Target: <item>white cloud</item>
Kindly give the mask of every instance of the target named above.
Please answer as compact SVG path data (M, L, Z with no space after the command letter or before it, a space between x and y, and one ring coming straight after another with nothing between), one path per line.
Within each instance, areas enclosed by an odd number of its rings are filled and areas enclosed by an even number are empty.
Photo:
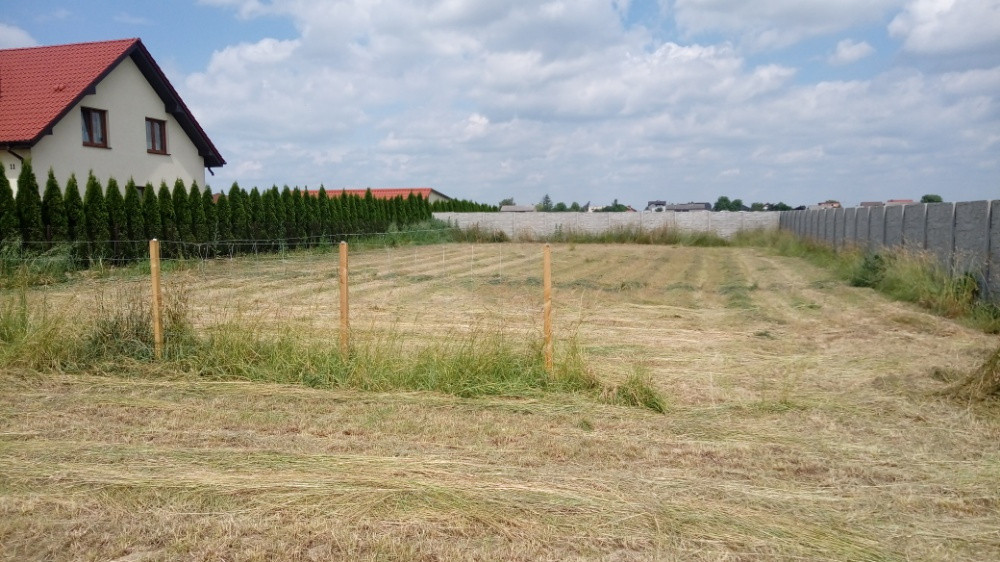
M20 28L15 26L0 23L0 49L5 49L37 46L38 42L27 32Z
M864 41L856 42L850 39L845 39L838 42L835 52L828 58L828 62L833 65L843 65L850 64L873 54L875 50L871 45Z
M923 54L952 53L992 49L995 53L1000 47L1000 0L911 0L903 11L892 20L888 27L891 36L903 39L905 50Z
M786 47L809 37L834 33L852 26L877 22L888 13L902 5L905 0L756 0L749 2L742 0L675 0L675 17L679 27L692 37L707 32L733 33L740 38L740 42L753 49L768 49Z
M945 185L980 186L1000 172L1000 163L982 168L995 155L1000 68L936 75L907 69L851 81L815 80L778 58L747 54L740 42L776 33L773 44L849 28L856 39L840 41L835 53L818 53L814 59L846 64L874 52L854 25L875 21L900 2L847 0L843 3L772 1L751 4L732 0L678 0L677 11L686 10L690 28L730 33L714 43L655 40L642 26L624 27L620 7L602 0L573 3L520 1L491 3L461 0L324 2L215 0L243 16L289 18L300 34L295 40L262 39L217 50L205 70L183 79L183 95L232 165L217 170L216 183L347 186L431 185L456 196L494 202L510 194L522 202L536 202L546 192L555 200L606 203L616 196L633 205L649 199L712 200L721 193L751 201L746 186L770 190L769 199L802 202L834 198L844 201L897 197L904 190L941 180ZM692 17L730 11L736 15L716 23ZM956 168L980 176L956 182Z

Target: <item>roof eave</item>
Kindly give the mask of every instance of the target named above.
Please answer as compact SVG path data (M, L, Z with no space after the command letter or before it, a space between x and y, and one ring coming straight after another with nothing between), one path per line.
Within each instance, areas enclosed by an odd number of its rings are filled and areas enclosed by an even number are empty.
M135 43L127 52L147 80L163 101L165 111L174 117L188 136L197 147L199 155L203 157L205 167L210 168L225 166L226 162L177 92L173 87L162 70L150 54L141 41L137 39Z

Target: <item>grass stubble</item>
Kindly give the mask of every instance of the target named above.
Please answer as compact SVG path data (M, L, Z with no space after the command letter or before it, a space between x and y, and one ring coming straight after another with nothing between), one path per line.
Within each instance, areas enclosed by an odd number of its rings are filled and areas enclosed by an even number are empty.
M845 283L800 260L751 249L569 244L554 246L557 334L573 334L576 343L561 345L559 363L565 371L595 373L589 387L544 388L517 381L489 390L374 383L393 369L378 357L404 357L405 374L423 369L443 384L450 379L440 357L508 346L517 372L538 359L527 338L538 332L532 279L540 276L537 244L462 245L370 251L352 258L352 303L357 341L355 369L368 369L355 386L338 354L323 351L336 345L336 297L328 259L214 263L166 281L186 285L173 340L181 342L157 365L129 346L128 322L113 322L86 344L92 355L81 355L62 322L130 298L121 283L74 284L10 294L0 314L0 379L0 558L70 560L263 559L561 559L993 559L1000 555L1000 421L989 398L969 403L943 393L965 373L974 373L996 345L989 335ZM611 403L626 395L638 403L652 389L662 412Z

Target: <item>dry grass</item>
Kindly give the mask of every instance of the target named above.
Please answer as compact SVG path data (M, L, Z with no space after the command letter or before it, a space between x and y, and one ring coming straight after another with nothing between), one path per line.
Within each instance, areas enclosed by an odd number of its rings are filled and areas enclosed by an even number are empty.
M214 382L133 365L134 378L66 374L29 365L0 375L0 560L322 560L825 559L848 560L922 559L985 560L1000 556L1000 416L940 397L942 369L972 372L996 346L995 338L843 283L797 259L773 257L750 249L567 245L554 247L557 333L576 336L591 368L603 379L648 378L666 397L665 414L604 404L576 395L467 399L431 393L368 393L243 382ZM372 251L352 256L352 307L355 330L376 332L388 328L420 340L491 326L510 334L537 334L541 270L538 245L439 246ZM197 330L235 319L336 344L336 259L312 258L219 263L168 275L166 283L198 287L187 302ZM26 298L82 315L122 279L33 290Z

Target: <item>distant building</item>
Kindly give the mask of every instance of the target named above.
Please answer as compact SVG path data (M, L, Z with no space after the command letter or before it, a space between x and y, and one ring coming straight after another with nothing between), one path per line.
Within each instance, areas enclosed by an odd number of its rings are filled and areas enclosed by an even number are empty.
M671 211L678 212L686 212L693 211L712 210L712 204L704 202L692 202L681 204L671 204L661 200L649 201L644 211L659 212Z
M534 206L526 205L505 205L500 207L500 212L536 212L536 208Z
M668 211L685 212L706 210L711 211L713 207L711 203L703 202L690 202L688 203L667 205L664 210Z
M891 199L886 202L886 205L906 205L913 204L916 202L911 199Z
M834 209L841 208L841 204L836 201L830 200L816 204L808 206L808 210L830 209Z
M869 201L867 202L861 202L859 206L862 207L878 207L886 205L883 202L879 201Z

